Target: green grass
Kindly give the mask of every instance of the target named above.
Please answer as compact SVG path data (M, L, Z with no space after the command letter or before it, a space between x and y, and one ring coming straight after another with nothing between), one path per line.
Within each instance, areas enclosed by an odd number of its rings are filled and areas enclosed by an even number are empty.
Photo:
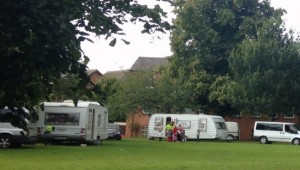
M65 170L112 170L116 169L125 170L132 170L136 169L147 170L181 170L192 169L199 170L214 169L219 170L230 169L253 170L268 169L277 170L287 169L291 170L300 168L300 147L289 144L274 143L267 145L263 145L256 142L237 142L209 141L202 141L198 143L194 141L190 141L183 143L169 143L165 141L161 142L156 140L150 141L143 139L125 139L121 141L108 140L104 142L102 146L89 146L85 147L75 146L49 145L45 146L41 144L30 146L24 146L18 149L5 149L0 150L0 168L4 170L46 170L50 169Z

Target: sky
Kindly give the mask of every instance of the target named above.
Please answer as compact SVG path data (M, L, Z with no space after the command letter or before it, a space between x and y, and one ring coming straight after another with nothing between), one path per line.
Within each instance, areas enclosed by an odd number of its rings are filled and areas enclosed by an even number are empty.
M169 33L164 34L160 33L154 34L156 35L141 34L142 26L141 24L125 24L123 28L126 36L122 37L131 43L127 45L121 41L117 41L116 45L110 48L109 43L112 39L105 40L105 37L94 37L91 39L95 42L93 43L86 41L81 44L81 46L85 54L89 57L90 61L88 64L89 69L97 69L103 74L109 71L126 70L130 68L137 59L139 57L166 57L172 55L170 46ZM286 26L286 28L295 30L295 32L300 32L300 22L298 19L300 16L299 4L300 2L299 0L271 0L271 6L277 8L281 8L286 9L287 13L283 16ZM162 3L161 6L165 11L172 11L171 7L166 3ZM142 3L149 3L149 0L138 0ZM171 21L172 15L168 15L170 17L165 20ZM148 4L150 8L152 4ZM154 2L156 1L152 0Z

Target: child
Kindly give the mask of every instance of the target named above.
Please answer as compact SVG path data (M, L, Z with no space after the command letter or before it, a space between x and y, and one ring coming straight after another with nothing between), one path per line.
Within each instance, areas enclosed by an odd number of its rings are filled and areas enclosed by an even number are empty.
M160 143L162 140L162 133L160 129L158 134L159 138Z
M198 129L197 132L197 142L199 142L200 138L200 129Z

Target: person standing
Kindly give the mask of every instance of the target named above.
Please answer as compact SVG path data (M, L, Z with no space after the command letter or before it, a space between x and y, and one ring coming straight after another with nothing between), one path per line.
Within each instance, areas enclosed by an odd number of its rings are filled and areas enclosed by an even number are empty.
M162 139L162 133L160 129L158 134L159 136L159 140L161 143Z
M177 129L177 141L180 142L182 141L182 135L183 129L180 124Z
M172 131L173 125L174 124L170 123L168 125L167 123L166 130L167 135L166 133L167 137L167 141L170 142L172 141Z
M174 142L177 141L177 132L178 128L175 126L177 125L175 125L172 132L172 139Z
M197 132L197 142L201 141L200 140L200 129L198 129Z

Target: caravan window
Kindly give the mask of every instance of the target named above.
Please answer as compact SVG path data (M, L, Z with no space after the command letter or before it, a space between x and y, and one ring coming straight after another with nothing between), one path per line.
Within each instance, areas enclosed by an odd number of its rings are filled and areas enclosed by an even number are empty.
M163 117L156 117L155 119L155 123L154 130L162 130L163 128Z
M226 122L216 122L216 125L217 129L227 129L225 123Z
M46 113L45 116L45 124L48 125L79 125L79 121L80 113Z

